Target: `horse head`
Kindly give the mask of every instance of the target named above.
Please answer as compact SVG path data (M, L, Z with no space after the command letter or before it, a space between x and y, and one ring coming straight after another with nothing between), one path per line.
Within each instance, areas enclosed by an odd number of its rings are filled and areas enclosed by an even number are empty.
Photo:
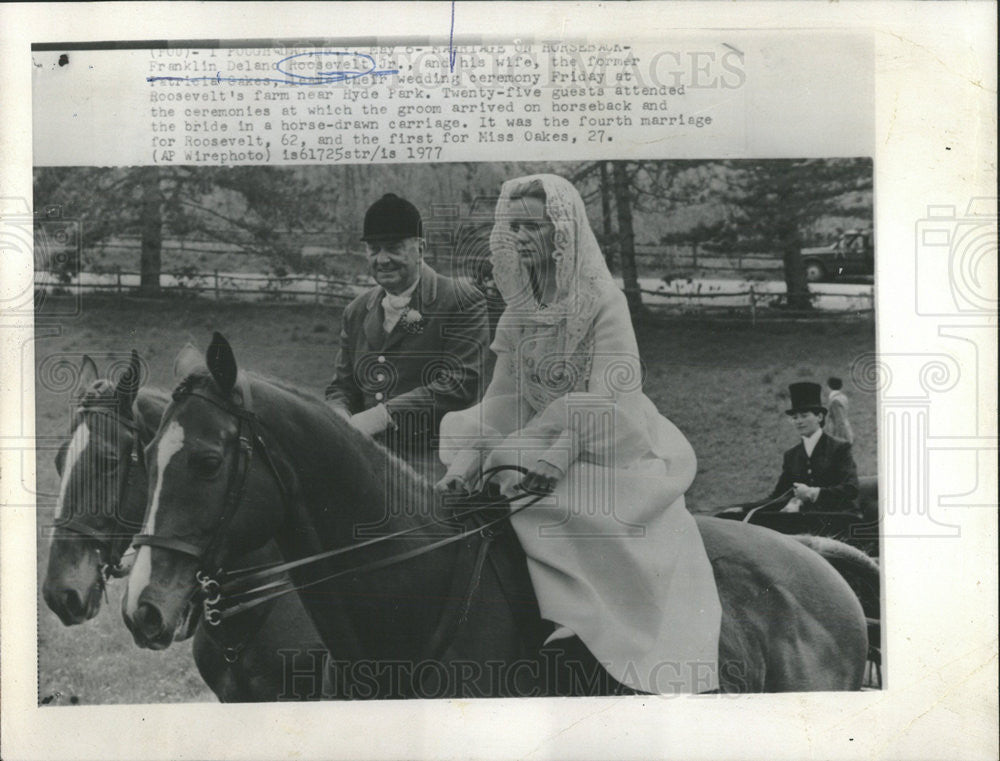
M260 547L276 534L283 522L284 481L293 477L286 471L283 477L276 475L274 462L264 448L260 427L253 412L249 379L239 371L231 346L216 332L204 360L190 344L181 351L174 363L174 375L181 379L146 454L149 476L147 508L143 530L135 540L138 550L128 581L128 590L123 600L123 617L138 646L162 650L189 631L199 590L198 571L219 569L231 558ZM254 467L261 458L271 467Z
M67 625L79 624L95 616L100 608L101 594L108 574L115 572L141 521L145 506L145 476L139 439L142 431L154 431L167 400L156 392L145 392L139 397L140 367L138 356L133 350L127 370L116 380L101 379L94 361L85 355L80 365L78 389L71 418L70 437L58 450L55 464L61 480L43 595L48 606Z

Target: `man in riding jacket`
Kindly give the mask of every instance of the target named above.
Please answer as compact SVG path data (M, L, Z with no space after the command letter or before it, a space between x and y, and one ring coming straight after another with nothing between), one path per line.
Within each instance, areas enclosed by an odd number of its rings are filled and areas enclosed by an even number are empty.
M821 386L807 381L789 385L791 405L786 414L800 436L800 441L784 453L782 471L770 496L765 500L734 507L717 513L717 517L742 520L750 509L759 508L761 512L802 513L842 513L846 515L858 515L859 482L850 443L824 433L823 428L827 410L821 403ZM764 525L788 523L777 516L759 514L753 522Z
M353 300L344 311L334 375L324 394L329 405L346 417L358 429L379 440L430 479L441 469L436 447L439 422L445 413L469 407L480 399L486 380L482 375L490 338L485 300L477 288L438 274L423 261L424 243L420 213L413 204L390 192L374 203L365 214L362 237L376 285Z

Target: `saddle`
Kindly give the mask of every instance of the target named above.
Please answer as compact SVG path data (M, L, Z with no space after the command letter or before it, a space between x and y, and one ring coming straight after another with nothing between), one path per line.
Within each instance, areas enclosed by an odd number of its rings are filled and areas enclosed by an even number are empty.
M536 653L554 629L553 623L541 618L538 603L527 567L527 557L516 534L509 521L501 521L467 538L467 551L463 555L464 568L458 570L453 581L450 599L467 607L472 605L476 588L486 563L495 576L514 618L526 652ZM483 527L511 513L510 500L503 496L498 485L488 481L480 492L449 499L442 505L447 517L460 524L465 531ZM445 615L444 621L454 617ZM442 639L447 636L445 632L441 632ZM459 624L464 618L459 614Z

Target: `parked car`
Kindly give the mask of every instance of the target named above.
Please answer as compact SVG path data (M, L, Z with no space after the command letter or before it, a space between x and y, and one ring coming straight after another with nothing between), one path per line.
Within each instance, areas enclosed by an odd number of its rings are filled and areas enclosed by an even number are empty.
M818 282L835 279L842 276L863 275L874 275L874 257L873 234L871 230L847 230L834 243L824 246L805 248L801 249L802 264L809 282Z

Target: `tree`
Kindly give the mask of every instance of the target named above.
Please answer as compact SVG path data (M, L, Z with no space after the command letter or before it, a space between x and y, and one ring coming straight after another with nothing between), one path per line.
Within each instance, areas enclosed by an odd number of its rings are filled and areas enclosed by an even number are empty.
M140 270L140 291L147 294L156 294L160 288L161 258L163 217L162 212L163 198L160 186L160 168L156 166L147 166L140 169L140 178L142 197L140 213L141 237Z
M618 250L623 281L624 291L630 312L634 315L641 313L643 308L635 256L635 236L633 227L632 202L627 162L614 160L612 170L615 202L617 213L619 246Z
M151 294L159 291L164 237L183 238L192 234L234 246L242 252L266 257L278 268L298 265L301 248L293 233L305 231L313 221L321 216L319 195L312 186L287 169L272 167L166 167L152 166L129 168L46 168L35 171L35 207L61 205L64 218L80 221L82 246L87 250L118 236L139 236L140 291ZM324 201L336 207L336 187L324 194Z
M727 162L731 177L725 198L736 211L732 220L738 249L745 250L773 250L780 254L783 261L787 306L792 309L810 309L812 302L800 255L804 233L822 216L840 212L848 212L862 215L871 213L870 195L872 187L871 161L867 159L804 159Z
M585 203L600 201L601 207L601 245L610 268L613 252L617 253L623 284L623 289L632 315L640 314L643 310L635 252L635 235L633 221L634 192L632 175L636 170L636 162L615 161L609 162L600 161L583 164L569 176L570 181L578 188ZM611 202L613 198L614 204L616 231L612 229Z

